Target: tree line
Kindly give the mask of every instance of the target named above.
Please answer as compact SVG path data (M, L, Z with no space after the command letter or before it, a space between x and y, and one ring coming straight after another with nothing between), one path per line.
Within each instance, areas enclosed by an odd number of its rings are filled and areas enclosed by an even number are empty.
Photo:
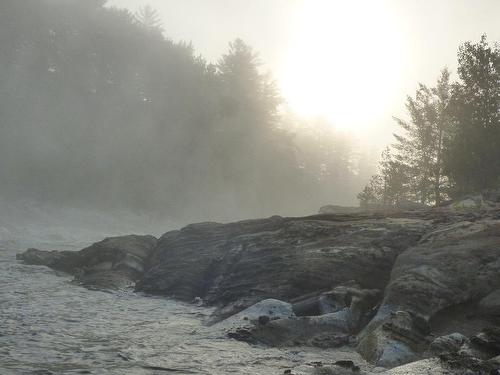
M394 134L395 142L383 151L378 174L374 175L358 196L361 206L396 205L406 201L416 202L427 205L433 204L438 205L444 200L483 190L500 187L500 46L497 42L490 46L485 35L477 42L465 42L458 49L458 81L451 82L449 69L444 68L434 87L430 87L420 84L414 96L408 96L406 104L409 119L394 118L402 132Z
M126 207L140 213L150 213L188 220L253 217L277 213L290 214L309 213L325 203L351 203L354 198L352 192L361 189L370 169L367 159L353 151L350 140L323 121L307 122L285 112L282 99L271 76L263 72L258 54L240 39L230 42L228 51L215 63L210 63L196 53L191 44L168 39L168 29L152 8L144 7L134 14L125 10L106 7L104 0L1 0L0 6L0 199L31 199L57 205L82 205L108 209Z

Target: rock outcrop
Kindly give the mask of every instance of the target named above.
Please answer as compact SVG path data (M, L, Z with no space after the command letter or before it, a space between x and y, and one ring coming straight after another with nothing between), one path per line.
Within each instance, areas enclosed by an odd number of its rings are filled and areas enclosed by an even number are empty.
M485 297L479 302L480 312L486 315L490 315L496 317L500 317L500 289L496 289Z
M416 243L427 228L426 222L420 218L408 219L378 217L374 215L320 215L304 218L284 218L278 217L227 224L208 223L191 225L179 231L170 232L161 237L150 261L151 267L137 286L138 290L150 293L166 295L188 301L200 296L208 303L225 307L217 313L221 318L235 313L263 299L274 298L287 301L311 293L321 293L354 280L363 288L383 290L389 280L390 271L397 256L408 247Z
M117 289L131 286L142 277L145 270L145 262L156 245L156 239L152 236L144 236L131 235L127 236L108 238L92 245L78 252L66 251L43 251L29 248L26 252L17 255L17 258L29 264L48 266L56 270L75 275L75 281L90 288L109 289Z
M245 324L232 329L229 335L251 343L258 342L274 346L293 346L302 345L328 348L344 346L352 342L361 327L369 321L375 306L380 299L380 292L376 290L366 290L357 288L352 285L347 286L338 286L331 291L322 294L316 298L318 313L309 315L300 313L311 310L312 303L309 299L300 303L291 305L293 313L288 316L272 317L262 317L252 325ZM237 317L249 310L247 309L236 315ZM233 316L225 321L233 321ZM304 305L308 307L303 311Z
M426 336L430 327L422 328L443 311L471 301L478 301L496 289L500 284L500 220L496 219L493 213L484 213L480 216L468 217L450 217L452 221L439 224L424 235L417 245L409 248L399 256L394 265L391 275L391 280L385 291L384 299L376 315L361 335L359 350L368 360L383 366L392 366L416 359L428 344ZM463 328L456 320L441 319L438 327L432 327L445 334L451 334ZM406 316L404 322L394 316Z
M157 241L152 237L131 236L105 240L79 252L42 252L30 249L18 257L28 263L44 265L76 275L76 280L88 285L114 285L115 276L130 283L136 281L136 290L217 307L210 323L224 328L229 336L240 340L277 346L308 345L322 347L351 346L373 365L395 369L389 374L424 372L433 365L437 373L450 373L454 367L466 371L492 367L500 354L496 327L500 325L500 197L492 191L473 202L452 204L436 208L325 214L299 218L274 217L226 224L212 223L195 224L165 234Z

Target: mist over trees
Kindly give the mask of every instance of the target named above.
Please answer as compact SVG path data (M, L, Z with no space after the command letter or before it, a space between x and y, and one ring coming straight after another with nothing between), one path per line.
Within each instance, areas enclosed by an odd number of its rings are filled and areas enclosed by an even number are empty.
M167 39L169 25L163 25L155 10L147 7L134 14L124 10L106 8L103 0L2 0L0 7L0 199L30 199L56 205L89 206L107 210L125 206L137 212L186 220L215 219L220 220L268 215L312 213L326 203L353 203L355 195L372 172L364 156L353 151L350 140L325 122L307 123L286 113L279 93L270 75L262 72L258 55L243 40L235 39L217 63L211 64L196 54L192 45ZM464 77L475 73L464 68ZM463 92L471 89L465 80ZM454 179L466 178L451 173Z
M395 119L401 129L401 134L395 134L395 143L386 149L382 155L378 174L373 176L358 197L361 206L380 205L397 205L405 200L427 204L439 204L442 200L500 186L500 44L489 45L485 35L476 43L466 42L459 47L458 56L458 82L450 82L450 72L444 68L435 86L431 88L421 84L413 97L408 97L406 104L409 120Z

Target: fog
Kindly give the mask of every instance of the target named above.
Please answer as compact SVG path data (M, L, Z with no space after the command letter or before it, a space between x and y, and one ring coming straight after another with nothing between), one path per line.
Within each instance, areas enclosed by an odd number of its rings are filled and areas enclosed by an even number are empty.
M484 32L492 42L500 39L498 1L380 2L381 15L389 11L392 28L385 31L397 39L380 40L381 61L373 66L374 50L360 43L371 31L361 28L353 35L357 56L334 47L345 35L331 35L324 29L322 50L312 51L307 64L295 64L292 57L301 54L296 34L308 27L301 18L305 1L143 1L17 0L2 0L0 6L0 202L12 212L45 211L65 222L78 218L78 212L105 214L115 218L138 217L143 230L209 220L226 221L275 215L306 215L315 213L323 204L358 205L357 195L376 172L380 151L390 142L396 125L391 116L405 117L405 98L414 92L420 82L434 82L445 65L455 71L457 48L464 40L478 40ZM354 59L356 70L330 74L324 64L316 64L323 58L333 61ZM352 8L337 0L335 9L356 23L356 11L363 14L363 2ZM361 74L365 87L354 78ZM351 82L354 90L344 95ZM42 223L44 215L32 219ZM313 97L313 106L304 102ZM319 11L326 3L317 2Z
M436 80L442 68L447 66L455 77L458 45L468 40L477 40L486 33L491 41L500 41L500 29L498 22L500 2L496 0L376 0L255 0L251 1L227 0L110 0L107 5L127 8L133 12L147 3L157 10L163 22L166 35L176 41L192 42L197 52L211 62L217 62L220 56L227 51L227 42L237 37L241 38L259 52L265 70L271 71L285 100L298 112L310 116L324 116L330 119L336 126L349 131L365 145L380 150L392 140L392 134L396 128L392 116L404 116L406 110L404 104L406 96L414 93L419 83L430 84ZM363 110L359 110L359 100L363 101Z

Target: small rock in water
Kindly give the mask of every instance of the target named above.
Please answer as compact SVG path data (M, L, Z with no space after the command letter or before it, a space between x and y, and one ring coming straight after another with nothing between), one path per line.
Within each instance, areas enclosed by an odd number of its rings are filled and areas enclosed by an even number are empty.
M265 325L270 322L270 317L266 315L262 315L264 316L260 316L258 319L259 324L264 325Z
M431 353L437 355L445 353L456 353L468 339L465 336L459 333L454 333L452 334L438 337L431 343L429 348Z
M199 307L203 306L203 299L200 297L195 297L193 300L193 304Z

